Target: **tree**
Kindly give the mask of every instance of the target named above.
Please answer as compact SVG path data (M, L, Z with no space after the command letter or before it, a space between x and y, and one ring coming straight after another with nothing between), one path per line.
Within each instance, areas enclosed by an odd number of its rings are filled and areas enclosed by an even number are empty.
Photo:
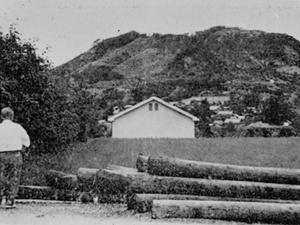
M286 101L285 101L283 93L278 91L273 95L271 95L269 99L265 102L262 108L262 110L263 122L276 125L280 125L284 122L288 120L292 120L292 119L295 115L290 104Z
M78 131L77 116L66 109L66 97L59 93L52 78L49 73L51 66L49 60L43 57L37 55L35 46L29 42L22 42L19 34L12 25L7 35L0 32L0 101L1 108L8 106L12 108L15 112L15 120L23 126L28 132L32 141L31 150L46 151L54 150L63 144L67 144L76 139Z
M230 137L233 136L236 131L236 129L235 125L231 122L229 122L224 128L224 134L222 134L226 137Z
M87 142L88 137L92 137L99 136L99 132L96 130L99 130L99 126L98 121L104 118L105 110L108 106L106 101L102 98L96 96L88 91L86 85L81 84L69 90L70 94L71 93L68 99L68 107L67 105L68 110L78 116L77 122L79 125L79 132L77 136L78 140L83 142ZM108 97L106 94L104 97Z
M189 111L190 113L199 118L199 121L196 126L197 126L198 130L198 136L207 137L211 137L212 135L212 133L209 124L209 120L211 116L213 113L209 108L209 104L207 100L208 99L205 99L201 101L201 105L196 102L192 102L192 107Z
M296 133L299 137L300 133L300 115L298 114L292 119L291 123L292 121L292 125L295 130Z

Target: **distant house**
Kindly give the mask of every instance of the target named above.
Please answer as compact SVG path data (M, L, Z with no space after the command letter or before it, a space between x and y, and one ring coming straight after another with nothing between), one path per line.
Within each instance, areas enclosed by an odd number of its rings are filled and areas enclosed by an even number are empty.
M221 120L214 120L213 123L210 124L210 126L222 126L224 122Z
M236 118L241 120L241 121L245 120L245 115L242 115L234 114L230 117L232 118Z
M173 138L195 138L195 122L200 120L198 118L156 97L152 97L135 105L107 119L112 123L112 138L162 138L166 137Z
M239 118L229 118L225 119L224 123L226 124L231 123L236 124L240 124L241 123L241 119Z
M185 99L181 101L187 105L191 104L192 101L198 102L199 103L204 100L206 100L211 104L224 104L226 102L230 101L230 96L228 95L208 95L204 96L196 96L186 99Z
M202 97L202 100L206 99L210 104L218 104L216 103L224 104L225 102L229 102L230 100L230 96L225 96L219 95L221 96L208 96Z
M221 111L217 111L217 114L220 115L229 116L233 115L233 111L231 110L225 110Z
M224 104L226 102L230 101L230 93L228 92L224 92L221 94L215 94L210 91L205 91L200 93L201 100L207 99L206 100L211 104L217 104L219 103Z
M220 110L221 108L221 106L219 105L211 105L213 106L209 106L209 110L214 111Z

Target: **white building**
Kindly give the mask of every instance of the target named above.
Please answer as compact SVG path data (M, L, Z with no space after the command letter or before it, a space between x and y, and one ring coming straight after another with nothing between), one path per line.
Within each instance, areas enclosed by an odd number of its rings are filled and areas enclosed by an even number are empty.
M236 124L240 124L241 123L241 119L239 118L229 118L225 119L224 123L226 124L231 123Z
M229 116L233 115L233 111L231 110L224 110L220 111L217 111L217 114L220 115Z
M166 137L171 138L195 138L195 121L199 121L199 119L191 114L176 107L156 97L152 97L135 105L107 119L112 123L112 138L162 138Z

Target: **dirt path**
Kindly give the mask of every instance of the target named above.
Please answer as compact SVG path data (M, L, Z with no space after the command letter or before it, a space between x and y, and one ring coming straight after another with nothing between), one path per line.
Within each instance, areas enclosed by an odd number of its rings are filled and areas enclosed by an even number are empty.
M110 225L122 225L126 224L135 225L175 225L184 224L229 225L245 225L245 223L239 223L222 221L206 220L178 219L156 220L151 219L150 213L142 214L138 214L126 209L126 206L118 204L114 205L98 204L100 205L72 203L74 204L58 203L30 203L26 202L26 204L19 203L16 209L11 210L5 209L0 209L0 224L3 225L74 225L97 225L101 224Z

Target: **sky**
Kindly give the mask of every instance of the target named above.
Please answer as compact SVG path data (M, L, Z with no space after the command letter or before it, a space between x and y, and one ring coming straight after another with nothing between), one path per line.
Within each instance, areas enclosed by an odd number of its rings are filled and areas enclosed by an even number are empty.
M91 48L94 41L98 39L102 40L132 31L148 34L158 33L163 34L177 34L192 33L205 30L215 26L238 27L248 30L260 30L268 32L283 33L289 34L300 41L300 0L0 0L0 31L8 33L10 24L14 24L18 32L22 34L22 39L28 41L37 40L36 45L39 53L49 48L47 56L54 66L63 64Z

